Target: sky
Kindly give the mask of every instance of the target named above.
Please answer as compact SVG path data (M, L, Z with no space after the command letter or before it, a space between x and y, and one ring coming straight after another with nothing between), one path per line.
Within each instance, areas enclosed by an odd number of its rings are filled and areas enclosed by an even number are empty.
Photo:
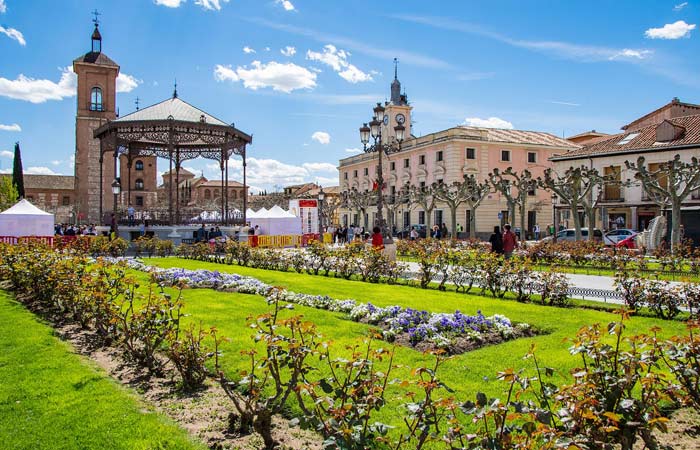
M700 103L700 50L699 40L700 1L670 1L449 1L219 0L0 0L0 171L11 171L13 143L20 141L25 173L72 174L75 143L75 79L70 67L73 59L89 51L93 27L91 11L98 10L104 53L121 66L117 102L121 116L135 110L137 97L142 108L171 97L176 79L180 98L254 136L248 151L248 179L252 189L273 191L285 185L314 181L326 186L338 184L337 161L361 151L358 128L370 119L373 104L387 99L394 72L393 58L398 58L398 76L413 108L413 133L420 136L462 124L544 131L565 137L593 129L608 133L677 97L686 102ZM195 159L184 166L215 180L220 177L217 163ZM240 163L232 162L230 178L240 179Z

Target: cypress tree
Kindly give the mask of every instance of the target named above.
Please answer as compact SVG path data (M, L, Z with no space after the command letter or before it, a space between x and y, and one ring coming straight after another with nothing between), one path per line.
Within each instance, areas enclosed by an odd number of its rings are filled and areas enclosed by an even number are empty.
M23 172L19 142L16 142L14 151L13 172L13 185L15 186L18 195L20 199L24 198L25 194L23 178Z

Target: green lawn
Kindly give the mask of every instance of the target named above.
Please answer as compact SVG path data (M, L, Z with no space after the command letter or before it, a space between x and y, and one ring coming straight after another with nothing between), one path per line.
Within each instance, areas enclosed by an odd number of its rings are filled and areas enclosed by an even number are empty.
M530 367L528 362L522 359L532 343L536 344L539 358L544 365L557 369L560 375L575 367L579 360L570 356L565 338L572 337L581 326L596 323L606 324L617 319L614 314L586 309L548 307L480 296L381 284L374 284L302 274L282 272L172 258L160 259L147 259L145 263L165 267L179 267L189 269L206 269L237 273L254 277L271 285L282 286L299 293L328 295L340 299L351 298L381 306L394 304L437 312L453 312L458 309L468 315L480 310L487 316L497 313L503 314L515 321L528 323L548 332L549 334L507 342L460 355L448 362L443 371L443 381L457 391L458 399L472 398L476 392L482 391L494 396L502 395L503 384L494 379L498 371L510 367ZM249 329L245 328L245 318L268 310L264 300L260 296L217 292L207 289L192 289L185 292L185 312L191 315L190 320L201 321L206 325L215 325L223 335L231 337L232 341L226 348L225 369L232 374L245 366L239 351L252 345ZM294 310L317 324L321 332L339 348L360 338L368 331L366 326L347 319L343 314L296 306ZM681 321L663 321L646 317L634 317L627 324L629 334L647 332L653 326L661 326L661 336L684 333L685 327ZM396 363L411 367L427 364L427 357L409 348L397 347ZM395 407L400 401L396 392L390 392L390 403L378 419L397 425L403 413Z
M132 394L107 377L103 372L81 357L71 352L71 348L52 335L52 330L4 291L0 291L0 448L33 450L44 449L203 449L207 447L193 441L183 430L162 416L152 412Z

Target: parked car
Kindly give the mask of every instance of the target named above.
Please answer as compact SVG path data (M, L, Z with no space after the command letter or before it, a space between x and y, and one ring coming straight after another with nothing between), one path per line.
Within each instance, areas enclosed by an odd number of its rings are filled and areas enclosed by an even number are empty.
M604 245L611 245L611 246L615 245L620 241L637 234L634 230L621 228L623 229L619 229L611 230L604 234L603 241Z
M638 233L635 233L625 238L618 241L615 245L616 248L621 248L636 249L636 240Z
M563 241L576 241L574 227L569 229L561 230L556 234L556 238L558 242ZM594 229L593 236L595 241L603 241L603 235L600 229ZM581 240L588 240L588 235L589 231L588 228L581 228ZM552 241L554 237L549 236L542 239L542 241Z
M426 224L415 224L401 230L396 233L396 237L403 239L409 239L411 230L414 228L418 231L419 238L426 238Z

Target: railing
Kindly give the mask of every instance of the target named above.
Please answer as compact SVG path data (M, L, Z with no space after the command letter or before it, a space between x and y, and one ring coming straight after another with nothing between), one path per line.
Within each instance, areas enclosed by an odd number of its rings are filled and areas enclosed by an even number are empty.
M0 243L9 244L14 244L28 242L38 242L46 244L53 246L54 240L54 236L24 236L20 237L14 236L0 236Z
M303 247L307 246L312 241L319 241L320 235L318 234L306 234L302 235L251 235L246 238L251 247L268 248L280 248ZM323 233L323 242L326 244L332 244L332 234L328 233Z

